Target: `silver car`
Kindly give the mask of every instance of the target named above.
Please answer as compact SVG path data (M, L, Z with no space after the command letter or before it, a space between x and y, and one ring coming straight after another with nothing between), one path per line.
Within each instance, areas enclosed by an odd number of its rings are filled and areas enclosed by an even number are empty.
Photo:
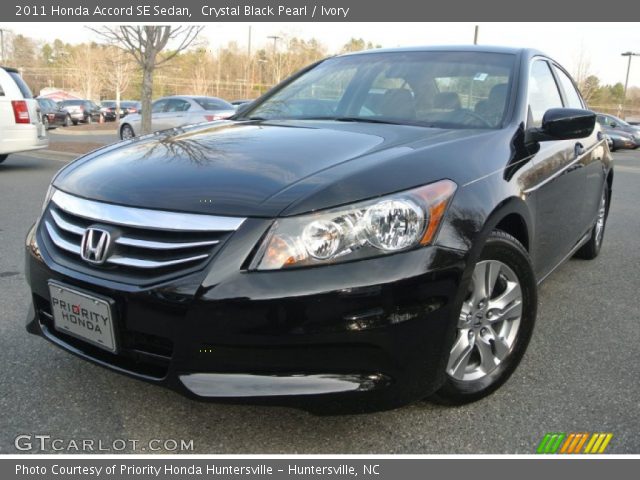
M233 105L217 97L197 96L171 96L160 98L152 103L152 131L158 131L192 124L225 119L236 113ZM129 114L120 121L119 130L120 137L122 140L132 138L141 133L141 113Z

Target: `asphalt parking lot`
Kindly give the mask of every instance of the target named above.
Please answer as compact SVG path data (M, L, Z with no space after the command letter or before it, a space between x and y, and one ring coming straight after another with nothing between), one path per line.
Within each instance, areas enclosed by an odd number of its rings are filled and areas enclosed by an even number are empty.
M0 454L15 454L14 438L21 434L44 434L63 439L95 439L111 445L114 439L135 439L143 446L151 439L193 440L193 453L315 454L404 453L533 453L546 432L613 432L607 453L640 453L640 312L638 296L640 281L640 151L617 153L612 205L602 253L595 261L572 260L563 265L541 286L538 321L531 345L519 369L505 386L488 398L465 407L447 408L424 401L394 411L365 415L321 417L289 408L207 404L192 401L164 389L133 380L75 358L39 338L27 334L23 326L30 295L23 274L23 242L27 230L39 212L49 179L63 165L61 161L30 155L12 155L0 167L0 386Z

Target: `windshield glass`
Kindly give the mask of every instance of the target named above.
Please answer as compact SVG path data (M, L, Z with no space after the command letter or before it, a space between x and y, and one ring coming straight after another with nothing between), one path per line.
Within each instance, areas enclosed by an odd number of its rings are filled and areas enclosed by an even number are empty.
M331 58L321 63L243 114L241 118L280 119L328 119L349 121L380 122L447 128L495 128L501 126L505 113L508 93L513 73L515 55L477 52L416 52L384 52Z

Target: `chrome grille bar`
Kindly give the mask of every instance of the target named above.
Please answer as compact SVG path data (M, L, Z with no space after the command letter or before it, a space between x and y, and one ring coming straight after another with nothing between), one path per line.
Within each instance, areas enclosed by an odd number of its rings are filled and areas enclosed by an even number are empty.
M173 212L153 210L134 207L127 207L84 199L56 190L50 200L65 212L90 220L106 222L112 224L156 230L169 231L182 231L203 232L212 231L227 232L237 230L245 220L244 218Z

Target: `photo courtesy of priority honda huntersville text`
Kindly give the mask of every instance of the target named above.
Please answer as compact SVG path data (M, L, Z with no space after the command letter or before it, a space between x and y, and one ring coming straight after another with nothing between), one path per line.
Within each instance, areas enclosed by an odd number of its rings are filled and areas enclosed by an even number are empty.
M65 350L104 367L204 400L294 405L316 412L364 412L398 407L426 397L445 404L462 404L483 398L501 386L516 369L534 332L538 285L560 264L574 255L593 260L602 248L613 183L612 157L605 136L565 68L536 50L474 46L375 49L321 60L299 72L254 101L241 106L231 118L170 129L125 140L94 151L62 168L52 181L40 215L26 238L26 273L33 297L26 329Z

